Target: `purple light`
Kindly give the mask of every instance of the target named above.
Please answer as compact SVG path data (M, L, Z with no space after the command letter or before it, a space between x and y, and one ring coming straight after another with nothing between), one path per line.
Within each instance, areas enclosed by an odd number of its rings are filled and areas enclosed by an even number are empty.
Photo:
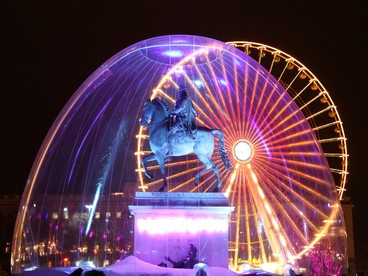
M77 160L83 146L87 140L88 137L91 132L92 130L93 132L93 126L94 128L95 124L103 114L105 110L108 106L111 100L112 99L109 99L106 104L102 107L99 113L95 118L91 126L88 130L82 141L83 142L79 145L78 150L74 159L72 166L71 171L69 175L68 182L68 186L71 181L71 177L72 177Z
M226 232L228 228L227 219L201 218L196 218L196 219L181 217L170 217L166 218L153 218L141 219L143 218L137 220L138 232L146 232L151 235L159 235L171 233L189 233L194 234L205 231L210 233L219 232Z

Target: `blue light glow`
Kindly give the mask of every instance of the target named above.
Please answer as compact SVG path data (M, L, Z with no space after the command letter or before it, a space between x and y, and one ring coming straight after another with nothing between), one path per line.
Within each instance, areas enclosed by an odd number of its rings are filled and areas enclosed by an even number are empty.
M223 85L227 85L227 82L225 80L221 79L218 81Z
M200 80L198 79L193 81L195 85L197 88L201 88L204 87L203 82Z
M96 185L96 191L94 197L93 203L90 205L88 205L89 211L89 217L88 222L86 228L85 235L89 234L90 229L96 210L97 204L100 198L102 189L103 189L105 182L111 171L112 164L114 159L115 159L117 148L121 142L120 135L122 131L124 124L121 124L111 147L109 147L109 151L107 155L106 161L102 171L101 177L99 179L97 184Z
M165 56L178 58L183 56L184 55L183 51L177 50L167 50L169 51L164 51L163 54Z

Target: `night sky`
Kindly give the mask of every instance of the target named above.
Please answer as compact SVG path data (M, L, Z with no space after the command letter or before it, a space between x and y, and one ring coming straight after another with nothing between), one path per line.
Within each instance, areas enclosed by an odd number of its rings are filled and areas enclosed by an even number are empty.
M308 68L326 88L334 102L341 117L348 140L349 172L346 195L350 197L353 204L356 254L367 259L368 251L367 231L364 225L368 220L367 149L366 145L367 121L367 50L368 38L366 29L368 13L357 1L343 1L341 5L333 1L271 1L224 1L223 5L214 1L85 1L16 1L4 0L0 11L2 61L1 111L2 179L0 194L21 194L26 183L31 167L46 134L62 108L77 89L98 67L118 52L135 43L152 37L173 34L187 34L204 36L223 41L250 41L262 43L281 50L294 57Z

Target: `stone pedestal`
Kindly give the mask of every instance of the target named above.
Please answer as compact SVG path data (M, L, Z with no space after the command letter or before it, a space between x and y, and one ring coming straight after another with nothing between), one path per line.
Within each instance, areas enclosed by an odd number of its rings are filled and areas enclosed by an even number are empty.
M229 214L235 209L229 205L227 198L221 193L161 193L137 192L134 205L128 207L135 220L134 237L134 255L144 261L153 264L167 263L169 267L173 266L164 258L168 256L175 261L180 260L188 255L188 249L192 243L197 249L197 254L196 259L206 263L210 266L216 266L228 268L228 222Z

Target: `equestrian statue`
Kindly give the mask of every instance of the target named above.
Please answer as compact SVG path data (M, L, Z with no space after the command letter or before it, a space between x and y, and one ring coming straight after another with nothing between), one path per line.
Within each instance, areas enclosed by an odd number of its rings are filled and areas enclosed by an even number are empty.
M204 168L196 174L194 183L197 187L199 183L199 177L207 170L212 169L217 179L217 185L212 192L219 192L222 185L217 167L211 159L215 146L215 135L218 135L218 149L225 168L231 171L231 163L225 149L224 135L220 129L212 129L202 126L197 126L195 123L197 113L190 98L189 98L185 87L181 85L179 89L180 98L176 102L175 109L171 112L167 105L163 100L156 98L152 100L146 100L140 124L147 127L149 132L149 144L152 152L142 159L142 166L147 177L153 180L153 175L148 172L146 164L148 162L156 160L159 165L163 178L163 185L158 192L163 192L167 185L165 169L164 164L174 156L181 156L195 153L199 159L204 164Z

